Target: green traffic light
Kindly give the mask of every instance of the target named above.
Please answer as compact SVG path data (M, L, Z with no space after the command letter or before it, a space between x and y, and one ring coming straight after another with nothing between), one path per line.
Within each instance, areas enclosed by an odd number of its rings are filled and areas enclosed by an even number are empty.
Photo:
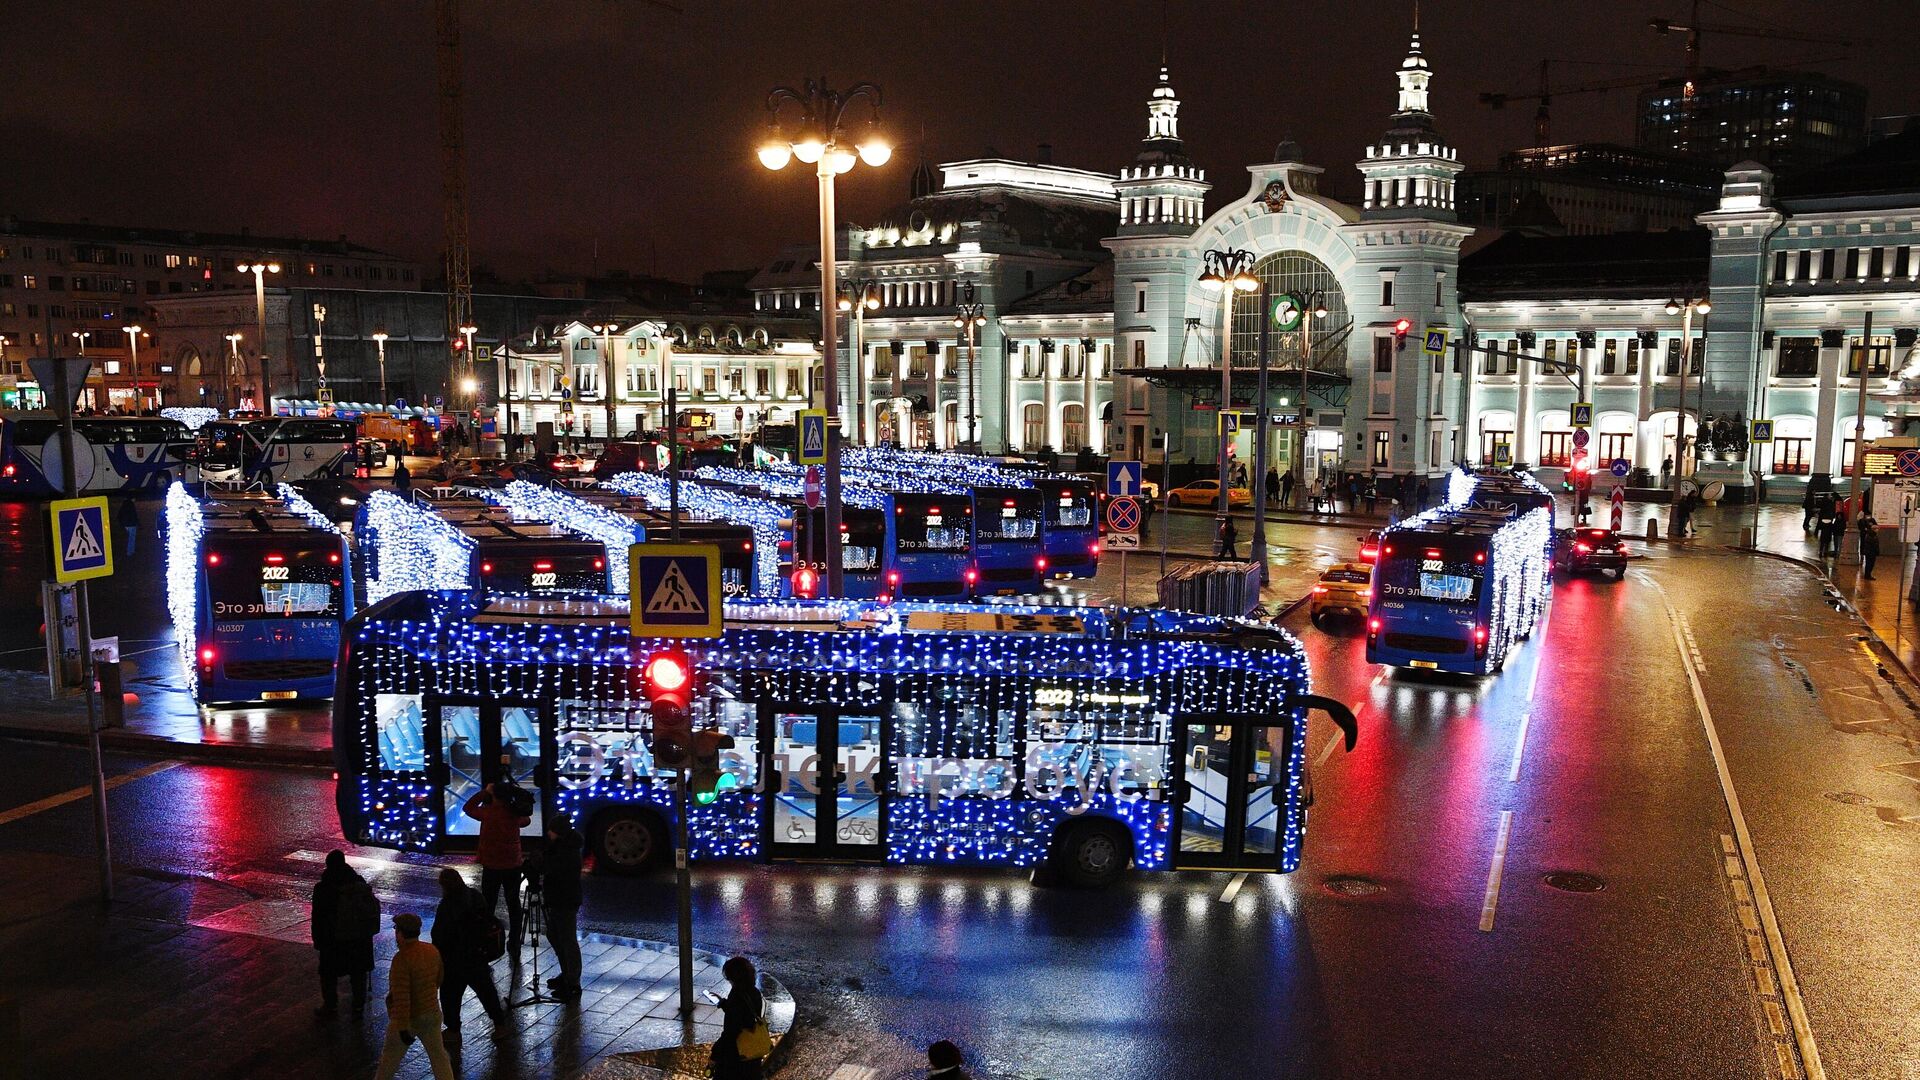
M722 772L718 777L712 790L697 792L695 796L696 804L707 805L714 803L723 791L734 788L738 786L738 778L732 773Z

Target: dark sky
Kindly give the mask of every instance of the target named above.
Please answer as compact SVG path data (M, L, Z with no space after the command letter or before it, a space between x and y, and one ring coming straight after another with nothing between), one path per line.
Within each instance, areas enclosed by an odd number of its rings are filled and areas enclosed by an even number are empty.
M675 0L681 13L641 0L466 0L467 125L474 259L511 275L621 267L689 278L704 269L761 265L779 244L812 236L813 180L796 167L771 175L754 160L768 88L823 73L838 86L865 78L883 85L898 153L882 170L860 167L840 182L843 220L864 221L904 197L922 129L933 162L986 153L1025 156L1049 141L1059 163L1111 171L1135 153L1162 44L1159 0L794 3ZM337 236L429 261L438 260L441 224L432 6L427 0L125 0L107 5L27 0L9 5L1 40L0 213L121 224ZM1265 161L1283 134L1299 139L1336 192L1355 189L1358 148L1384 129L1411 22L1411 3L1350 0L1319 4L1170 2L1168 49L1188 147L1216 183L1209 208L1244 193L1246 164ZM1556 69L1556 85L1680 70L1683 41L1647 30L1649 17L1687 18L1686 0L1427 0L1421 14L1439 124L1471 168L1531 139L1532 102L1490 112L1475 94L1533 86L1541 57L1585 61ZM1816 67L1866 84L1873 114L1920 112L1911 47L1920 30L1917 0L1730 1L1703 5L1702 21L1783 27L1853 40L1849 61ZM1554 141L1631 140L1631 89L1556 99ZM1836 46L1709 34L1705 62L1724 66L1832 55Z

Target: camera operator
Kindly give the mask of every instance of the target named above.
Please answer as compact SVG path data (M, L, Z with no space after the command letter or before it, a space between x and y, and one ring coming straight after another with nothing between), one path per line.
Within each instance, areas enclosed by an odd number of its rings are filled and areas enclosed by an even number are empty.
M520 897L523 858L520 830L531 823L530 792L509 784L490 783L465 803L463 812L480 823L477 860L482 868L482 889L484 908L489 914L497 910L499 894L504 890L507 902L509 929L509 956L516 965L523 937L523 915Z
M559 963L560 973L548 983L558 997L570 1000L581 995L582 962L578 936L577 917L582 901L582 839L565 816L555 814L546 827L547 844L539 866L539 880L543 891L548 936Z

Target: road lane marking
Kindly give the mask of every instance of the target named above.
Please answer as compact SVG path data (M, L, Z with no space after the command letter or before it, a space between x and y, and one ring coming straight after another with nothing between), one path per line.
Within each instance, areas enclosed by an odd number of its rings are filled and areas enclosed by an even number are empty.
M1479 923L1479 931L1491 932L1494 927L1498 900L1513 814L1512 810L1502 810L1500 816L1497 836Z
M0 826L91 796L91 785L73 789L4 811L0 813ZM105 779L105 788L110 790L131 782L177 767L184 763L177 760L168 760L155 763Z
M1530 720L1530 713L1523 713L1519 727L1508 777L1509 782L1518 782Z
M1734 829L1735 848L1739 857L1780 986L1794 1038L1808 1080L1826 1080L1800 990L1734 783L1700 677L1703 666L1696 664L1691 630L1664 587L1649 576L1649 582L1660 593L1696 706L1700 716L1723 795Z
M1219 902L1230 904L1234 901L1245 882L1248 876L1244 871L1232 875L1219 898Z

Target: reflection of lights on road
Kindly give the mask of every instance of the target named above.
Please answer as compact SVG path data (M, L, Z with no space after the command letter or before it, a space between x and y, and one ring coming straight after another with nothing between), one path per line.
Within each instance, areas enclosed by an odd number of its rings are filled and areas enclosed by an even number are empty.
M907 911L913 911L917 909L919 901L919 886L917 882L907 881L899 883L896 887L894 900L897 906Z
M837 903L839 890L837 882L823 881L815 881L813 888L813 899L816 907L825 910L831 910Z
M738 908L744 897L744 887L741 879L736 876L728 876L721 879L719 891L723 903L730 908Z
M1276 901L1282 911L1289 917L1298 915L1298 893L1294 885L1292 875L1278 874L1262 875L1263 891Z
M1151 916L1158 917L1161 911L1163 900L1162 893L1154 888L1139 893L1138 901L1144 914Z
M1204 916L1208 909L1208 905L1215 902L1210 892L1189 892L1186 897L1185 903L1186 913L1190 918L1199 918Z
M872 879L871 875L864 875L854 886L855 903L860 914L871 915L877 913L880 903L880 885Z
M949 882L942 887L941 894L943 905L950 909L958 907L964 903L966 892L965 887L957 882Z

